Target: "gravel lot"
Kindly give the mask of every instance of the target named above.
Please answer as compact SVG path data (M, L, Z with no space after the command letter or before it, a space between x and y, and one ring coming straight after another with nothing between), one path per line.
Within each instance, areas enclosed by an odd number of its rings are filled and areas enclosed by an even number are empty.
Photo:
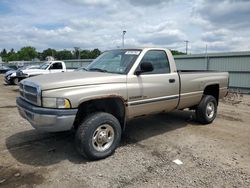
M250 96L244 95L242 100L224 101L220 103L217 117L213 124L205 126L200 125L194 121L194 113L186 111L180 111L155 115L130 121L120 147L116 151L114 155L106 159L93 162L86 160L77 153L74 146L74 135L70 133L44 133L38 132L31 127L28 122L20 117L16 109L15 98L18 94L18 86L4 86L2 74L0 80L0 187L107 187L250 187ZM182 160L183 164L179 166L172 161L176 159Z

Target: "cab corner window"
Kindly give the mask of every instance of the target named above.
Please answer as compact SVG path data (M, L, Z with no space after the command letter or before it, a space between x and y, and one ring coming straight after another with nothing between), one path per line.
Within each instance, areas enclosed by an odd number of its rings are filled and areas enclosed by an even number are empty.
M142 73L145 74L161 74L170 73L169 61L168 60L166 52L161 50L151 50L147 52L146 53L140 63L140 64L144 62L151 63L153 67L153 71L149 72Z

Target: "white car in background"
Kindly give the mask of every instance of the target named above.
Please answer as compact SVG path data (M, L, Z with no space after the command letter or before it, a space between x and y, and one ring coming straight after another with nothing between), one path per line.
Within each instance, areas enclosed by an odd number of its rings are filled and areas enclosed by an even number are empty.
M16 70L11 70L6 72L4 76L6 84L11 84L18 85L19 81L20 81L18 77L16 75L17 71L27 70L32 69L38 69L39 67L39 65L32 65L28 66L25 66L20 68Z
M16 72L16 77L17 77L19 82L23 79L30 77L31 77L39 75L55 73L64 72L74 71L74 69L67 69L65 63L62 61L49 61L44 63L43 63L40 67L36 69L32 69L22 70Z

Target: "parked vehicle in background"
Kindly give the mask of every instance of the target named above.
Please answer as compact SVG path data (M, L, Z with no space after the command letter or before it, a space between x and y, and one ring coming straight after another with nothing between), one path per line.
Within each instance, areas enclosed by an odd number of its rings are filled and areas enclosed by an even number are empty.
M29 121L33 127L39 130L51 132L64 131L76 129L75 140L76 147L80 154L90 159L99 159L104 158L112 154L119 144L122 132L125 128L127 121L137 117L160 112L166 112L188 108L196 111L196 118L202 124L207 124L212 123L216 116L219 99L224 97L227 93L229 76L227 72L221 72L177 71L174 59L170 51L163 48L144 48L140 49L118 49L105 52L86 67L86 71L76 71L68 73L38 76L24 80L20 83L20 97L17 98L17 105L20 115Z
M87 71L86 66L82 67L80 67L74 70L75 71Z
M39 75L55 73L71 71L73 71L73 69L67 69L65 63L62 61L48 61L50 62L46 62L41 65L36 69L32 69L22 70L16 72L16 76L18 79L20 81L26 78L35 76Z
M7 71L14 70L14 69L6 65L4 65L0 64L0 74L6 73Z
M11 84L18 85L18 84L20 81L16 74L19 71L33 69L38 69L39 67L39 65L31 65L29 66L25 66L20 68L16 70L11 70L6 72L4 76L5 82L7 84Z

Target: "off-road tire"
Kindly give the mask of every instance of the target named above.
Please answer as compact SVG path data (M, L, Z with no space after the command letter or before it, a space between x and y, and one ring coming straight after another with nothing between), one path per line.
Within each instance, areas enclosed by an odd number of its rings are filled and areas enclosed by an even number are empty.
M113 154L115 150L118 146L120 142L121 138L121 134L122 132L120 124L116 117L108 113L102 112L97 112L91 114L87 116L79 126L76 132L75 137L75 142L77 151L86 158L92 160L96 160L105 158ZM101 125L105 125L106 124L110 125L113 129L114 134L114 138L111 146L104 151L100 151L96 150L92 143L93 136L95 132Z
M209 124L213 122L216 117L217 113L217 101L213 96L209 95L204 95L201 100L199 104L196 109L196 117L197 121L203 124ZM213 106L212 114L208 115L208 108L212 108ZM209 106L211 105L212 107Z

